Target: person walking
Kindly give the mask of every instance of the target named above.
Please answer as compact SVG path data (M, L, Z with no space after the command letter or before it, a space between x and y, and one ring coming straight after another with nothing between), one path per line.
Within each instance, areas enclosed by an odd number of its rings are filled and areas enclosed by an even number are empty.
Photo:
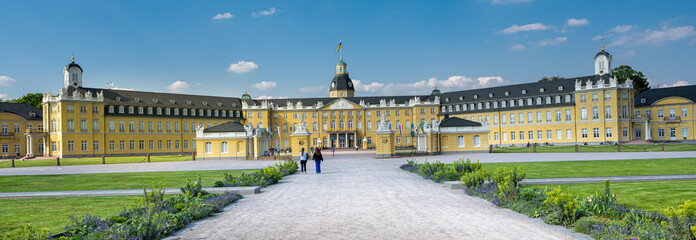
M332 156L335 156L335 148L333 145L331 149L332 151Z
M306 153L304 148L302 148L300 154L300 158L301 172L302 174L306 174L306 166L308 158L308 154Z
M321 162L323 162L323 157L321 153L320 149L316 149L315 153L313 154L312 158L315 162L316 168L316 172L317 174L321 173Z

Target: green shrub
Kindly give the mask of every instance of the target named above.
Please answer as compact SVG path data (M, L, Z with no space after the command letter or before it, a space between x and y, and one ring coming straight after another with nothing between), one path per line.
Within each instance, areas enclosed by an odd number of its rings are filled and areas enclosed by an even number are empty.
M111 218L111 222L116 223L124 223L128 220L124 217L120 216L115 216Z
M679 236L685 239L696 239L696 201L686 200L684 204L680 205L675 209L674 207L670 207L664 210L666 214L669 218L671 223L671 227L670 231L674 234Z
M426 178L430 178L430 179L434 178L434 174L440 170L445 168L445 164L438 161L434 162L436 163L432 163L426 162L420 165L419 169L418 174Z
M482 185L489 176L485 171L485 170L480 169L476 171L464 173L464 174L461 178L461 180L466 187L469 188L477 188Z
M563 193L560 188L555 188L546 193L547 198L544 202L547 206L551 207L560 219L562 224L569 225L575 222L577 216L578 204L577 200L574 200L572 195L568 193Z
M30 224L25 224L22 228L18 228L8 232L3 233L0 238L1 239L12 239L33 240L38 240L49 239L51 236L50 231L46 228L37 228Z
M439 170L435 173L435 177L434 181L438 182L449 181L454 181L459 179L460 178L460 174L454 170L449 168L444 168Z
M463 159L456 160L453 164L455 170L461 175L465 174L463 173L474 172L478 170L481 169L481 165L478 159L476 163L472 163L468 157L465 162Z
M185 193L189 192L189 196L197 196L195 197L206 195L209 193L203 190L202 191L202 187L200 174L197 174L197 181L193 181L187 177L186 182L187 182L185 186L181 188L182 193Z
M493 176L493 182L497 185L498 189L499 197L503 200L509 201L516 200L518 195L517 193L519 184L524 178L526 174L517 167L510 169L503 167L498 167L495 172Z
M222 181L217 181L214 183L214 187L222 187L224 186L224 182Z
M606 224L612 221L609 219L593 216L586 216L588 217L583 217L577 220L573 225L573 230L580 233L589 234L592 226L598 226L601 224Z

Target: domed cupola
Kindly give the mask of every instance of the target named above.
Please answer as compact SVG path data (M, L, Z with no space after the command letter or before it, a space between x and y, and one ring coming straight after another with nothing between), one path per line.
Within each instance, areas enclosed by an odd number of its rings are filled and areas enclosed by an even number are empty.
M329 91L330 93L330 97L354 97L354 86L352 80L351 80L347 71L347 63L343 62L341 57L341 60L337 63L336 67L336 71L333 79L331 83Z
M435 87L432 91L430 95L434 95L433 96L437 95L441 95L441 91Z
M594 57L595 69L595 75L599 75L610 74L612 70L611 65L613 59L612 55L605 51L604 49L604 45L602 45L602 50L596 54L595 59Z
M83 71L80 65L76 64L74 60L74 56L70 59L72 60L64 69L64 87L70 87L68 86L77 87L82 87L82 75Z
M241 97L242 100L248 99L251 100L251 98L249 94L245 91L245 92Z

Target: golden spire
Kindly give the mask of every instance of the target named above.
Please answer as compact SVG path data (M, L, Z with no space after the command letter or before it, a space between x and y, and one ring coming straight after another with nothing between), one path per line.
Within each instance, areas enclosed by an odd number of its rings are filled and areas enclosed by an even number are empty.
M602 51L604 51L604 44L602 44Z
M71 59L73 63L75 59L73 55L71 58Z

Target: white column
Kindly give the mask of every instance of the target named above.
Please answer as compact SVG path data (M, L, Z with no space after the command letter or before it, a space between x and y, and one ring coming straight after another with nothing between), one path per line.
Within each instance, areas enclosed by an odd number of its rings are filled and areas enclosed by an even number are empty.
M33 148L32 139L31 135L27 135L27 152L26 156L31 157L33 156Z
M651 133L649 125L649 123L647 120L645 123L645 140L650 140L651 138Z

